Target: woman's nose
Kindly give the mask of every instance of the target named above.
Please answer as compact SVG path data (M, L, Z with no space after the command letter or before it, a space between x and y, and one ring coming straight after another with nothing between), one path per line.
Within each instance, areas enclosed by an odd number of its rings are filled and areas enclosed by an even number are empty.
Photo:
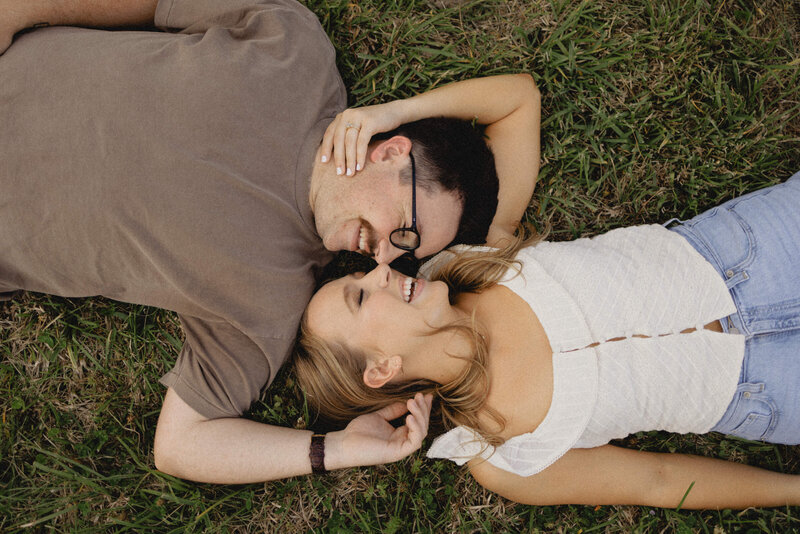
M391 278L391 269L388 264L384 263L379 263L370 273L371 282L375 283L379 288L383 288L387 287Z

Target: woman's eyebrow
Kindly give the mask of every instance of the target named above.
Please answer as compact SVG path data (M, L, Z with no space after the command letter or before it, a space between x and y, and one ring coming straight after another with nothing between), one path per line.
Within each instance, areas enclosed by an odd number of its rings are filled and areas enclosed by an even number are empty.
M354 291L352 284L347 284L343 290L343 297L345 301L346 306L347 306L351 313L355 314L355 299L353 299Z

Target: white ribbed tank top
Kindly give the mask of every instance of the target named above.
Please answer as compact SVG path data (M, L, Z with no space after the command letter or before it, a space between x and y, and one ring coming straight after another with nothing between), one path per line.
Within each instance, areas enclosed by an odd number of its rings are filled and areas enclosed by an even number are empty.
M517 256L523 265L521 275L509 272L501 283L525 300L540 320L553 350L554 392L550 408L543 422L532 432L511 438L497 448L487 446L477 433L466 427L458 427L437 438L427 453L431 458L449 458L460 465L479 455L498 467L526 477L545 469L573 447L595 447L638 431L657 430L703 433L709 431L723 415L736 390L744 352L744 336L706 331L704 325L732 314L736 309L724 282L712 266L681 236L656 224L618 229L590 239L554 243L544 242L521 251ZM694 327L696 332L680 333Z

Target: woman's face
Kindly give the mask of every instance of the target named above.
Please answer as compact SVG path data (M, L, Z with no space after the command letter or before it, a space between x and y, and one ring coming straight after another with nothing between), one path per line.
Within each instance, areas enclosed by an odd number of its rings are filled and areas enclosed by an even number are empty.
M359 273L338 279L323 286L314 296L308 306L307 324L311 331L325 340L369 352L377 352L389 355L403 355L415 350L424 342L425 334L430 334L433 329L446 325L458 318L449 301L447 286L443 283L410 278L390 269L387 265L382 264L367 274Z

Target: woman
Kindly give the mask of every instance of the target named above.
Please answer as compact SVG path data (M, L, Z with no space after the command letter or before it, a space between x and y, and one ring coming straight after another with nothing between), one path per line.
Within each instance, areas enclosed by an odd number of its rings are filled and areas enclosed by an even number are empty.
M405 278L382 265L370 273L335 280L319 290L306 311L296 361L297 376L313 405L325 415L345 420L408 396L410 391L430 392L439 398L445 425L452 429L435 440L428 455L466 463L480 484L515 501L534 504L632 504L692 508L731 508L800 504L800 478L709 458L640 452L607 445L609 441L638 431L721 432L778 443L800 444L800 228L800 172L786 182L727 202L671 229L656 225L622 228L594 238L520 248L519 243L501 251L456 251L457 258L436 269L432 281Z

